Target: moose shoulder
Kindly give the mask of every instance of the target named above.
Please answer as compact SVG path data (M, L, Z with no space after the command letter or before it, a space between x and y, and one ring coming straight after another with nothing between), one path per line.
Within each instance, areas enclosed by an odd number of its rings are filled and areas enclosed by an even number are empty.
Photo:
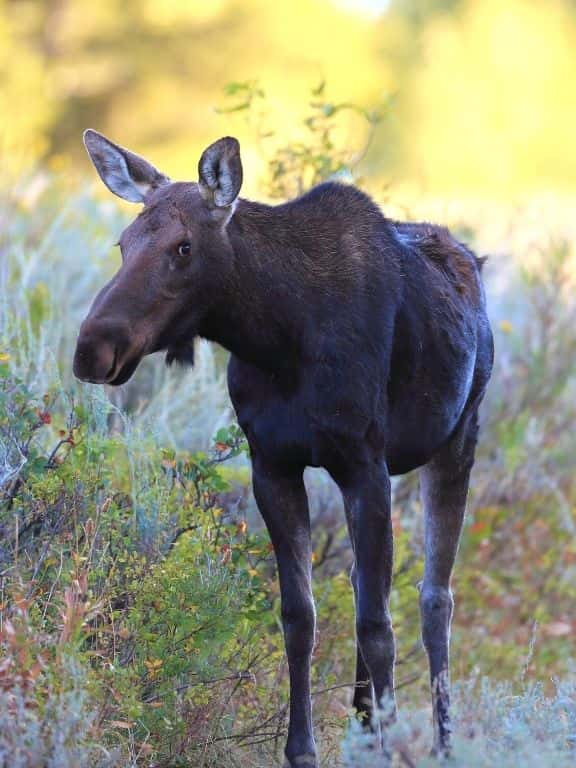
M354 187L327 183L284 205L270 206L238 198L243 176L237 140L221 138L201 155L198 183L173 183L145 160L89 130L84 142L100 176L112 192L145 207L121 236L122 267L97 296L81 328L74 360L75 375L89 382L121 384L130 377L144 355L165 349L168 361L192 362L194 337L201 336L220 343L231 352L228 375L230 395L252 452L254 494L276 550L282 600L282 613L291 684L290 717L286 752L287 766L317 766L310 705L310 662L316 621L311 589L310 523L302 473L307 465L325 467L342 490L355 562L352 575L356 606L357 676L353 705L368 724L374 699L393 698L394 640L388 606L392 567L392 533L390 515L390 475L421 467L421 487L426 520L426 566L420 594L423 639L429 656L436 752L447 753L450 745L448 646L453 603L449 581L459 539L477 435L477 411L491 372L493 350L478 259L445 229L429 224L401 223L387 219L369 197Z

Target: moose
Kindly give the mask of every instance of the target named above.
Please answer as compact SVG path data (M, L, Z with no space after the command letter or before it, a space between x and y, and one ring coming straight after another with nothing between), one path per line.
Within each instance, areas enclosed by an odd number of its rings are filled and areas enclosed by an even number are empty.
M243 174L238 140L225 136L208 147L199 159L199 182L173 182L146 160L89 129L83 140L100 178L113 193L144 208L120 236L121 268L95 299L79 331L73 366L76 377L87 382L120 386L129 379L145 355L164 350L167 363L193 364L194 338L199 336L218 343L229 351L228 380L229 394L250 449L255 497L275 550L281 594L281 612L290 679L289 725L285 753L287 768L318 767L311 712L310 669L315 637L315 609L311 585L311 528L303 472L306 467L324 467L342 492L353 555L351 579L355 599L357 652L353 706L368 728L376 705L387 699L393 720L395 644L389 606L393 559L390 477L419 468L425 523L425 570L419 593L422 639L429 659L435 752L439 757L450 752L449 645L453 603L450 581L460 537L478 433L478 411L492 370L493 344L481 278L482 260L441 226L424 223L403 223L386 218L369 196L354 186L325 182L290 202L272 206L239 198Z

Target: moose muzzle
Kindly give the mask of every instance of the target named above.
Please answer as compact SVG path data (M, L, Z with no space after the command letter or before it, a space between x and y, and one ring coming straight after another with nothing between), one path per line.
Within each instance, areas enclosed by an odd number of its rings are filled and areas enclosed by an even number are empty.
M128 380L136 368L142 357L142 352L135 349L136 345L131 340L129 331L125 326L100 320L87 319L81 327L77 342L73 365L73 370L76 377L81 380L92 383L118 385Z

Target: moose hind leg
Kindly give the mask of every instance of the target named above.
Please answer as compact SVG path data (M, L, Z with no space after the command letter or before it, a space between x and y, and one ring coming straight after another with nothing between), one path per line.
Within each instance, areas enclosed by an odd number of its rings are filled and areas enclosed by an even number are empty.
M420 472L420 485L425 517L425 569L420 591L420 605L422 636L429 660L433 714L434 736L434 752L439 755L448 755L451 747L451 736L449 680L449 651L450 629L453 610L453 598L450 586L451 576L460 538L464 516L471 468L473 464L477 433L477 412L473 411L465 419L449 443Z
M352 703L362 725L367 727L371 726L373 711L373 700L372 685L369 671L361 651L359 644L357 642L356 655L356 668L354 694ZM351 571L350 578L354 591L355 603L356 607L358 603L357 594L357 580L356 565L354 564Z

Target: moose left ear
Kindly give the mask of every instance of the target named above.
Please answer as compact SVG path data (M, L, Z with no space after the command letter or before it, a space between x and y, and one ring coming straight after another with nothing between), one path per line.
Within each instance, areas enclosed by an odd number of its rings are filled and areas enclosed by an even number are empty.
M169 183L168 177L161 173L150 163L143 158L128 150L114 143L95 130L89 129L84 132L84 143L90 157L100 177L106 186L115 194L128 201L139 203L144 202L147 194L153 189Z
M199 190L204 200L210 205L220 208L230 207L234 202L240 191L243 175L239 142L233 137L224 137L209 146L203 153L199 162Z

